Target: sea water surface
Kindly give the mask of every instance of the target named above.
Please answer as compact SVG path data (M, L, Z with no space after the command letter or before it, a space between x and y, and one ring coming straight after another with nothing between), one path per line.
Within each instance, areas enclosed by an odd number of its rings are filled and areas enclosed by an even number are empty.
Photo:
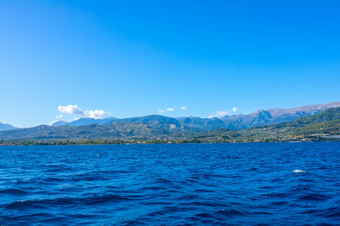
M102 225L227 225L254 225L258 224L279 225L325 224L340 225L340 143L268 143L266 144L182 144L146 145L58 146L0 147L0 225L77 225L81 224Z

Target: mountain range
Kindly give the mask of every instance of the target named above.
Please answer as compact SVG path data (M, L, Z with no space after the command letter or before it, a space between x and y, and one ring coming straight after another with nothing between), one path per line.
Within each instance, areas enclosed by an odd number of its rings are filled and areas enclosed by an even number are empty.
M185 134L185 140L196 142L218 143L219 142L276 142L299 141L339 141L340 137L340 107L335 108L331 108L320 113L308 116L303 116L291 122L287 122L271 125L260 126L237 130L233 130L221 128L215 130ZM183 134L174 134L170 137L176 141L183 139Z
M227 116L220 118L211 118L189 117L172 118L178 121L173 124L195 128L198 130L209 130L218 128L241 129L258 126L275 124L283 122L288 122L293 121L300 117L319 113L330 108L340 107L340 102L331 102L333 103L312 105L286 109L274 108L266 110L259 110L250 114L243 114ZM62 126L66 125L71 126L81 126L93 124L102 125L109 124L113 122L133 122L146 123L164 119L162 116L151 115L149 116L139 117L120 119L111 117L103 119L83 118L70 122L60 121L54 122L51 126Z
M221 118L210 118L188 117L174 118L157 115L153 115L123 119L111 118L100 119L84 118L70 122L56 122L51 126L43 125L31 128L17 129L10 128L10 130L0 131L0 140L33 140L66 139L160 139L170 137L187 137L191 134L203 133L220 129L227 131L247 131L247 128L275 125L282 123L292 122L297 119L311 115L316 115L328 109L335 108L340 106L340 102L332 102L334 103L319 105L311 105L302 107L287 109L278 109L260 110L250 114L228 116Z
M332 108L340 107L340 102L331 102L333 103L323 104L310 105L299 107L286 109L274 108L266 110L259 110L250 114L244 115L238 115L226 116L220 120L227 122L227 128L234 129L240 129L259 126L266 125L271 125L284 122L290 122L295 120L303 116L305 116L317 114L325 110Z

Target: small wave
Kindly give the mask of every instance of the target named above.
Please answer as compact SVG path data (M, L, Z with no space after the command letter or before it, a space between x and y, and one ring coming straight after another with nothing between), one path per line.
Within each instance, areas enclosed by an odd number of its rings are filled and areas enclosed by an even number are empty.
M183 199L183 201L187 200L191 200L190 201L198 198L197 194L186 194L182 196L180 196L176 199L182 201Z
M213 190L201 189L195 189L194 192L197 193L210 193L215 192Z
M167 189L162 187L156 186L145 186L147 187L143 187L140 189L144 191L145 190L162 190Z
M0 190L0 194L16 195L24 195L28 194L28 192L18 189L2 189L4 190Z
M280 197L284 198L289 196L289 193L283 193L271 192L269 193L263 194L262 196L276 197Z
M333 207L331 208L330 208L326 211L324 216L327 218L331 218L340 219L340 208L338 207Z
M57 223L63 222L65 224L71 224L72 222L69 218L65 217L56 217L54 216L49 218L43 219L42 220L41 218L40 223L55 224L59 224Z
M149 206L158 205L162 206L162 205L164 206L173 204L172 202L160 201L149 201L147 202L141 202L142 205Z
M128 220L121 223L124 225L148 225L138 220Z
M217 213L220 214L224 215L225 216L243 216L244 214L234 209L220 209L222 210L218 210Z
M7 205L6 208L7 209L21 209L30 208L28 209L33 208L45 208L42 206L38 204L42 204L41 203L36 201L30 200L19 200L14 202L13 202Z
M208 213L199 213L195 215L196 217L205 218L214 218L214 216Z
M326 200L331 198L330 196L316 193L311 193L300 197L299 199L302 200L317 201L321 201Z
M218 203L212 202L211 202L203 201L205 202L201 201L195 201L197 202L192 202L192 204L194 204L196 206L207 206L214 207L218 206Z
M299 214L311 214L322 217L327 218L331 218L340 219L340 208L338 207L331 207L327 209L313 209L302 212Z
M93 196L82 198L62 198L54 199L32 200L18 200L13 202L9 204L4 208L9 209L15 209L36 208L46 208L51 205L82 205L80 204L91 205L100 204L110 202L114 202L125 201L129 200L133 196L127 197L118 195L108 194L109 195L97 196Z
M305 173L307 172L299 169L296 169L292 172L297 173Z
M2 220L0 220L0 225L28 225L28 222L32 222L32 219L39 219L40 222L43 218L44 219L50 218L54 216L53 214L45 213L32 213L30 214L18 215L14 215L10 214L6 216L7 215L4 215ZM14 224L10 223L12 222L16 222Z
M201 221L202 224L211 225L216 225L216 223L215 222L211 220L206 219Z
M165 178L157 178L156 183L160 183L163 184L161 183L166 184L172 183L172 181Z
M131 200L129 199L133 196L128 197L119 195L109 194L110 195L98 196L90 197L81 199L79 200L89 205L98 204L110 202L115 202L124 201Z
M286 201L278 201L276 202L272 202L271 205L275 206L286 205L289 203Z

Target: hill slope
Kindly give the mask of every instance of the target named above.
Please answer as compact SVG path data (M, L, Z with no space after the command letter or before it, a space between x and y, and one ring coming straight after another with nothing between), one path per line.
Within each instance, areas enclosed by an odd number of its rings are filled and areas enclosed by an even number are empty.
M210 121L198 118L184 119L177 119L161 116L148 116L115 121L109 124L101 125L94 124L82 126L61 126L57 127L49 126L40 126L24 129L17 129L0 132L0 140L45 140L68 139L125 139L129 140L134 139L155 140L159 139L178 140L200 140L206 142L247 142L270 141L282 141L301 140L305 139L326 138L331 136L340 135L340 106L339 108L329 109L318 114L310 116L305 116L298 119L293 122L283 123L273 125L250 128L238 130L232 130L225 128L213 129L222 122L216 118L215 124L209 125ZM205 131L201 131L195 127L195 123L191 122L196 120L204 121L206 128L210 126L211 130Z
M228 142L232 141L241 142L286 141L317 141L315 140L323 141L340 135L340 107L337 108L329 109L320 113L315 115L302 117L292 122L284 123L273 125L250 128L235 131L225 130L215 130L202 133L197 133L187 134L187 139L199 139L210 142Z
M225 116L222 120L226 122L228 128L235 129L240 129L259 126L276 124L284 122L290 122L295 120L303 116L305 116L317 114L325 110L332 108L340 107L340 102L332 102L334 103L325 104L311 105L300 107L295 108L283 109L276 108L265 110L259 110L253 113L246 115L241 115Z
M0 131L8 130L15 129L15 127L9 124L4 124L0 123Z

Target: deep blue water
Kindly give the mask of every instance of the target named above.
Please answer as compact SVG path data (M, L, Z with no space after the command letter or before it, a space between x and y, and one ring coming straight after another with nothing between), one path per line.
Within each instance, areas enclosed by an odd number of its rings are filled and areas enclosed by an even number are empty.
M0 225L33 224L37 225L56 224L72 225L83 224L116 225L175 225L192 224L196 225L229 224L242 225L267 224L271 225L332 224L340 224L340 143L279 143L275 144L206 144L130 145L80 146L42 146L20 147L0 147Z

